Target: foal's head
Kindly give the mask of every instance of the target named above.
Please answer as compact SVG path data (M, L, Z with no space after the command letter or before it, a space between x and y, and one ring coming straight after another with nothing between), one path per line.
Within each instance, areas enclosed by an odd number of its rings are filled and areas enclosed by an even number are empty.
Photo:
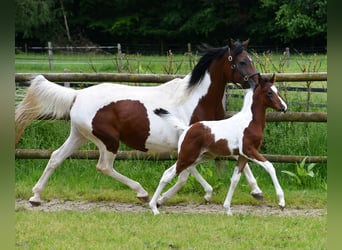
M234 84L239 83L241 84L242 88L249 88L257 84L258 78L258 73L250 56L247 51L247 48L249 43L249 39L241 43L240 41L234 41L233 39L229 39L227 54L228 67L226 72L227 76Z
M262 77L259 73L258 78L258 84L255 89L254 94L253 101L258 102L263 104L265 108L271 108L277 111L282 112L286 112L287 110L287 105L283 99L281 98L275 85L274 86L275 77L274 73L271 78L266 77Z

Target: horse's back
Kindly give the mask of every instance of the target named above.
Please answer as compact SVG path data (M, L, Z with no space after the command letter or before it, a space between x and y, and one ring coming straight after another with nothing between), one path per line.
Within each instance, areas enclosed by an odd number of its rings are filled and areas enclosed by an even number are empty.
M143 151L166 151L177 148L177 131L172 131L173 128L153 113L153 110L157 108L161 105L175 109L173 102L172 95L179 80L175 79L170 83L165 84L172 88L160 87L162 85L154 87L137 87L118 84L104 83L84 89L79 90L78 94L70 113L70 117L73 125L89 139L93 138L94 135L102 141L109 141L105 138L111 138L106 148L114 148L111 141L120 140L131 147Z

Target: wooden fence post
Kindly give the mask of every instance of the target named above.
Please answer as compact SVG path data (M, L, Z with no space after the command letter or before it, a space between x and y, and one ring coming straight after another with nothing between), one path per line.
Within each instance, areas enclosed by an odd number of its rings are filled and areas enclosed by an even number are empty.
M66 87L70 87L70 82L64 82L64 86ZM71 73L71 71L70 70L66 68L65 70L64 68L64 73Z
M119 43L117 44L118 56L118 70L120 74L122 71L122 55L121 44Z
M53 62L53 58L52 43L50 42L48 42L48 54L49 64L50 70L53 70L54 67Z
M189 58L189 62L190 72L193 68L193 59L191 47L191 43L187 43L187 51Z

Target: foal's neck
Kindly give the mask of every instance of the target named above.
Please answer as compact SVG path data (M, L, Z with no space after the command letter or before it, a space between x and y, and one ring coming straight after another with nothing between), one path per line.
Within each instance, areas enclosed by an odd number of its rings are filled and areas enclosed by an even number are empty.
M241 112L245 112L252 115L250 124L251 123L253 123L254 127L255 128L259 128L262 130L264 129L266 120L266 108L263 104L261 100L262 99L257 96L256 97L254 90L251 88L245 90L245 94L243 106L241 110Z

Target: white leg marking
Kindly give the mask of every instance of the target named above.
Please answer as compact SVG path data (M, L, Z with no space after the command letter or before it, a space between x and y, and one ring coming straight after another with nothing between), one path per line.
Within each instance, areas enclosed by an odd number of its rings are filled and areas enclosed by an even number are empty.
M38 181L35 185L32 190L34 194L29 200L32 205L40 205L42 201L40 195L46 185L49 178L57 167L68 157L76 150L86 142L86 140L76 129L72 127L70 135L61 147L53 152L47 165L42 175Z
M252 196L256 198L257 199L262 199L262 191L259 187L255 178L250 168L248 162L245 166L243 171L246 177L248 183L251 188L251 192Z
M181 172L178 178L178 179L177 183L173 186L158 199L158 205L162 205L165 201L171 198L186 182L189 176L190 172L195 178L202 186L204 189L205 193L206 193L204 197L206 201L209 201L212 195L213 188L212 187L201 175L198 171L194 165L190 167Z
M237 165L234 169L233 175L232 175L231 179L231 183L225 200L223 205L226 210L227 215L232 215L231 208L231 203L232 197L234 193L236 187L240 179L241 175L241 174L239 171L239 169Z
M100 155L99 160L96 168L103 173L115 179L128 186L134 191L137 193L137 197L143 201L147 201L148 199L148 192L142 187L140 183L129 178L117 172L113 167L114 162L116 155L111 152L106 150L105 146L101 143L98 144Z
M268 161L263 162L255 160L252 160L262 166L270 175L273 182L275 188L276 194L279 200L279 206L283 209L285 206L284 192L279 183L278 178L277 178L275 169L272 163Z
M163 189L167 183L168 183L175 177L176 173L176 162L175 164L171 166L171 167L164 171L163 175L155 192L149 204L150 207L155 215L159 214L159 211L157 207L157 201Z
M213 189L211 185L202 177L198 171L195 166L191 167L189 169L192 174L196 179L202 186L204 188L206 195L205 193L204 199L207 201L209 201L212 196L212 193Z
M158 202L157 200L158 205L162 205L165 201L171 198L174 194L178 192L178 191L186 182L190 174L189 169L186 169L180 173L177 180L176 184L169 189L159 197Z

